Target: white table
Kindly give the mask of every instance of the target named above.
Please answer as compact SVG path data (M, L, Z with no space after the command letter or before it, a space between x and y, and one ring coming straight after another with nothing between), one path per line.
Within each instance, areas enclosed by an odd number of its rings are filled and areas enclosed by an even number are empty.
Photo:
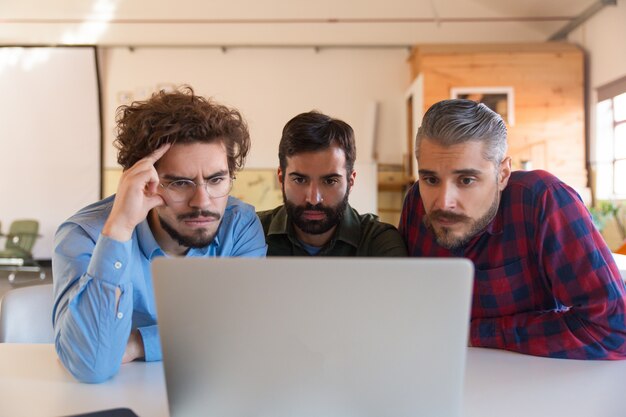
M626 361L577 361L540 358L501 351L469 347L464 400L465 417L520 417L561 415L571 417L617 417L626 415ZM0 344L0 416L47 416L58 416L117 407L129 407L142 417L164 417L168 416L165 387L161 363L134 363L123 366L119 374L110 381L96 385L82 384L74 381L58 361L52 345L32 345Z
M626 389L626 361L583 361L543 358L490 349L469 348L465 382L464 407L466 417L541 417L556 416L579 417L595 417L626 416L626 402L624 393Z
M166 394L162 363L149 363L137 362L125 365L117 376L110 380L101 384L93 385L76 382L73 378L63 367L56 355L53 345L43 344L0 344L0 416L33 416L61 416L119 407L129 407L140 416L168 416Z

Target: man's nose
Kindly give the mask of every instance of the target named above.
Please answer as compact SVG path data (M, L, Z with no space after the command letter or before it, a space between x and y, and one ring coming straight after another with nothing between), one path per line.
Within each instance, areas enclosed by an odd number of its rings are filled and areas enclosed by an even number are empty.
M189 206L195 208L199 208L203 209L211 205L211 198L207 190L206 184L196 185L193 195L189 201Z
M458 190L456 186L449 184L443 183L440 188L438 196L435 203L438 210L448 211L456 209L457 205L458 197Z
M318 185L311 183L307 191L306 200L306 202L315 205L320 203L324 200L322 196L321 191Z

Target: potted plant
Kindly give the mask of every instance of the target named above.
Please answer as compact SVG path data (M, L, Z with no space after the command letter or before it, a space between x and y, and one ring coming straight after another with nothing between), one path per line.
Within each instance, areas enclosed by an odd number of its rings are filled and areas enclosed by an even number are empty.
M590 211L594 225L601 233L605 229L607 222L612 219L616 226L617 231L620 237L622 242L626 241L626 227L622 211L623 207L622 205L613 201L600 201L596 206L591 208Z

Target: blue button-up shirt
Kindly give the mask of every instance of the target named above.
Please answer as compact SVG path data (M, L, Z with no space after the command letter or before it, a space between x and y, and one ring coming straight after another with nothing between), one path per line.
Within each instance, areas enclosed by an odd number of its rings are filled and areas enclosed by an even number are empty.
M52 318L55 332L55 345L59 357L67 369L79 380L87 382L100 382L116 374L119 369L131 330L138 329L142 336L146 361L162 360L151 274L151 260L157 256L166 256L155 240L146 219L136 227L130 240L121 243L100 234L115 201L113 196L82 209L60 226L55 236L55 245L52 261L55 299ZM215 239L207 247L190 249L186 256L197 257L234 256L257 257L266 255L266 247L263 230L253 207L230 196ZM116 304L116 289L122 293Z

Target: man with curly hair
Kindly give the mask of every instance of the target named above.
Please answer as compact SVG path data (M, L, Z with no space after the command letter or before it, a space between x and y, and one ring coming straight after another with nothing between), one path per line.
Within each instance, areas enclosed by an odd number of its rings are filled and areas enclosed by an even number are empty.
M146 101L133 103L118 110L116 146L119 150L118 161L124 169L115 195L84 208L61 225L56 233L53 257L54 295L53 320L57 353L65 367L79 380L92 383L104 381L117 373L121 364L138 359L156 361L162 359L150 267L151 261L158 256L212 257L217 256L265 256L266 247L262 228L253 207L229 196L235 172L242 168L251 144L247 126L239 112L196 95L190 87L170 93L160 91Z

